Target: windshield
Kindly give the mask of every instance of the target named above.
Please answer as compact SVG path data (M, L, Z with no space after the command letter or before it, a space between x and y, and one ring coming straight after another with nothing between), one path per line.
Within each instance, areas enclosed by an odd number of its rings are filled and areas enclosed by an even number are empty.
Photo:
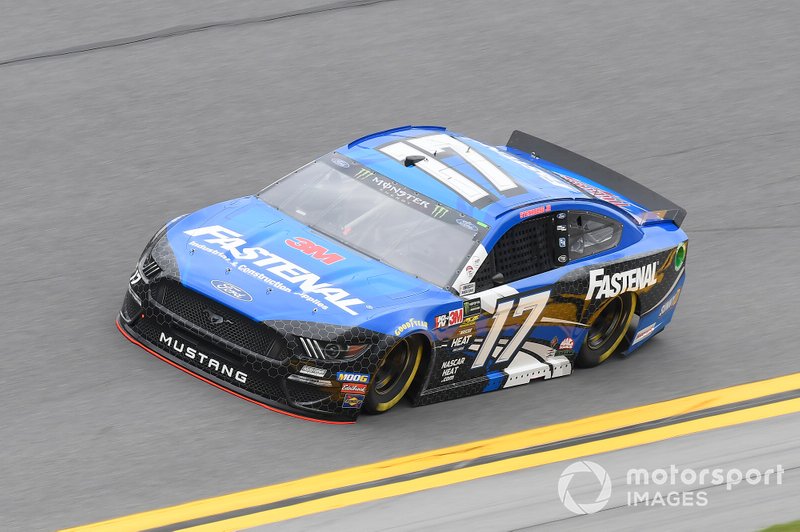
M313 162L265 189L258 195L262 200L306 225L369 256L441 287L448 287L488 229L486 225L397 183L344 156L334 153Z

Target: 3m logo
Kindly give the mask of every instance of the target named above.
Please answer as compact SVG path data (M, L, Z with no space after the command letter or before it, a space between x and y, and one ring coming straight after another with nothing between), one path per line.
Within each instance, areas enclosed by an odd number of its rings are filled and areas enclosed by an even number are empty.
M435 317L436 328L444 328L462 323L464 320L464 310L462 306L460 308L452 310L445 314Z
M336 253L329 253L328 249L315 243L308 239L301 237L296 237L293 239L286 239L285 244L325 264L330 265L345 259L346 258Z

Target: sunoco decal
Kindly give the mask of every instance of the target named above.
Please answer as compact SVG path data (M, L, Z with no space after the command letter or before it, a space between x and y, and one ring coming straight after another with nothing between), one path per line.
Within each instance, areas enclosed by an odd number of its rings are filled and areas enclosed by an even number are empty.
M188 236L212 236L204 241L230 253L238 261L248 261L253 266L273 274L290 283L298 286L301 296L320 307L320 302L307 294L319 294L325 300L352 315L359 315L352 307L366 303L360 299L351 297L350 293L340 288L333 287L330 283L320 283L319 276L261 247L247 247L247 240L241 239L242 235L222 226L216 225L184 231ZM279 281L275 281L257 270L250 268L245 264L238 264L237 269L245 274L253 276L282 291L292 290ZM225 254L193 241L189 245L218 256L230 262L230 260Z
M364 399L363 395L346 394L344 397L342 407L345 408L360 408L362 405Z

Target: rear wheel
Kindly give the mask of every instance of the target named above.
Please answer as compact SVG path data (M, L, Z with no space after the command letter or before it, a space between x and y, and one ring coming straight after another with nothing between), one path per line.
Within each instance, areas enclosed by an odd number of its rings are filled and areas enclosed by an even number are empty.
M419 339L411 337L402 340L395 344L383 360L376 373L371 387L365 398L363 407L366 412L374 414L382 413L389 410L402 399L413 381L419 368L423 353L423 344Z
M634 314L635 308L633 296L626 294L609 300L596 314L590 323L589 331L581 349L576 358L576 364L580 367L595 367L611 356L623 341Z

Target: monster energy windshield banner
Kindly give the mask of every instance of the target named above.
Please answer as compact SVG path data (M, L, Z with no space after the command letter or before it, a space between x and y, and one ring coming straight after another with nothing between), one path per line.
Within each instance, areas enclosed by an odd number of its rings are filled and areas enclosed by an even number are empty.
M474 219L454 209L440 204L428 197L414 190L404 186L360 164L354 160L335 152L329 157L324 157L320 160L336 170L368 186L397 201L412 207L416 210L443 222L456 225L463 230L472 234L479 234L481 239L488 230L488 226L479 223Z

